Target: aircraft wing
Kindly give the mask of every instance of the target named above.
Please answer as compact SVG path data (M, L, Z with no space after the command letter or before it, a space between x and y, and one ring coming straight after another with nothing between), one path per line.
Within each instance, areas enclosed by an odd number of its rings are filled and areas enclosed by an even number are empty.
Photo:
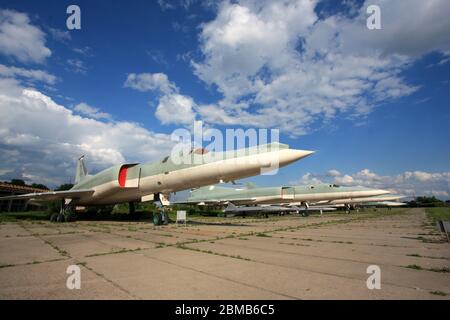
M296 210L288 207L287 207L272 205L263 206L259 205L255 206L242 206L236 207L233 203L229 203L228 207L226 208L225 208L224 212L263 212L267 213L272 212L279 212L294 211Z
M190 200L171 202L173 204L188 204L207 205L212 205L227 204L231 203L236 204L246 203L256 201L256 198L239 198L237 199L216 200Z
M404 206L408 204L406 203L394 201L381 201L379 202L374 202L362 203L363 206L391 206L393 207Z
M48 201L64 199L76 199L85 196L93 194L95 190L89 189L81 189L79 190L56 191L52 191L41 193L32 193L2 197L0 197L0 201L7 200L29 200Z
M310 206L309 208L299 207L299 211L330 211L334 211L337 209L333 207L321 206Z

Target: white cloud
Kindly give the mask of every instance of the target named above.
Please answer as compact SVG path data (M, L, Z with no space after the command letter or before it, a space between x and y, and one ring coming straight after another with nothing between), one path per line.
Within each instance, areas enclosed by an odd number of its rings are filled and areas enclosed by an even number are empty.
M85 47L76 47L72 49L75 52L82 55L88 57L92 57L93 55L92 50L93 49L87 46L83 46Z
M405 172L404 177L407 179L414 179L423 182L428 182L445 181L449 183L450 183L450 172L446 173L431 173L420 171L416 171L412 172Z
M40 81L51 85L55 84L57 79L54 75L50 74L45 71L41 70L36 70L20 68L11 66L7 66L0 63L0 77L4 77L13 78L19 77L24 78L31 81Z
M170 10L171 9L175 9L175 5L166 0L159 0L157 1L162 11Z
M446 199L450 193L450 172L433 173L420 171L408 171L394 175L380 175L368 169L364 169L352 174L343 174L333 168L324 174L318 174L308 173L304 175L296 181L292 181L291 184L307 184L330 183L353 186L359 185L374 188L380 188L390 190L391 192L398 193L408 196L433 195L440 198Z
M8 10L0 10L0 53L9 56L11 56L22 62L31 62L42 63L45 59L51 55L51 50L45 46L45 35L43 31L37 27L32 25L27 15L19 12Z
M165 94L169 94L178 91L178 89L174 83L170 82L166 74L162 73L142 73L138 74L132 73L127 76L124 86L145 92L146 91L160 91Z
M156 63L159 65L165 66L165 67L169 66L169 64L163 52L159 50L148 50L147 53L150 58Z
M66 41L71 40L71 35L69 31L64 31L59 29L53 28L48 28L49 31L53 38L58 41Z
M325 183L322 180L317 177L316 177L311 173L305 173L301 178L296 181L292 181L291 184L299 185L297 184L304 185L312 185Z
M189 10L189 9L193 3L197 1L198 0L180 0L176 1L172 0L159 0L157 1L162 11L171 10L178 8L176 7L181 7L185 9L185 10ZM208 1L204 1L202 2L206 2Z
M181 32L187 34L188 34L190 29L188 25L183 23L177 22L176 21L172 23L172 29L176 32Z
M108 113L102 112L97 108L91 106L86 103L82 102L82 103L77 104L73 109L78 112L89 117L96 119L100 119L111 120L112 116Z
M192 98L178 94L172 94L163 96L159 99L159 103L155 113L156 117L164 124L180 124L191 125L194 123L195 117L194 108L195 104Z
M341 176L341 174L338 170L334 169L332 169L328 171L327 174L328 176L333 177Z
M86 161L92 173L111 165L123 162L140 162L155 161L170 153L173 143L170 139L170 135L151 132L135 123L110 121L104 122L74 114L72 110L56 103L49 97L33 89L24 88L14 79L0 79L0 161L3 170L9 171L1 179L26 177L34 182L54 185L67 182L73 177L76 158L85 153L87 157Z
M450 61L450 56L446 55L438 64L438 65L442 65L445 64Z
M450 3L445 0L431 0L427 1L415 0L409 0L407 4L401 0L370 0L359 10L359 14L357 18L351 21L347 20L343 21L339 21L343 30L341 46L345 52L370 52L374 50L378 50L383 54L395 54L410 57L418 57L433 51L444 52L450 50L450 35L448 31L450 28L450 23L448 16L450 13ZM357 28L361 24L365 25L367 15L364 13L368 5L378 5L381 10L381 14L382 30L375 32L366 28Z
M273 72L278 67L282 67L282 64L287 63L286 59L292 61L289 55L294 53L292 48L288 47L299 39L314 22L316 18L314 11L315 1L269 2L265 1L257 2L249 1L244 4L233 4L226 2L222 3L216 18L212 21L203 25L200 39L202 43L201 49L206 59L201 63L194 63L195 71L199 77L208 83L215 84L227 99L235 99L245 94L257 92L263 84L262 79L249 79L256 76L265 67L273 70L267 70Z
M338 184L349 185L355 182L352 176L348 175L344 175L344 176L335 177L335 183Z
M382 30L367 30L365 6L350 5L351 15L336 14L320 19L315 12L318 0L261 1L244 0L235 2L224 1L218 6L216 18L200 26L200 49L203 55L200 61L191 61L195 75L223 95L218 101L207 104L192 100L188 115L172 122L183 123L184 119L198 116L208 124L267 127L277 127L293 137L308 133L340 115L354 120L356 126L364 122L364 118L379 104L413 94L421 87L406 81L401 74L421 55L437 50L445 56L450 42L447 33L448 19L434 20L445 12L450 13L450 3L443 0L435 0L430 4L417 0L405 11L400 0L376 2L382 9ZM124 85L142 91L157 91L162 93L164 102L159 106L173 106L176 98L167 96L180 93L178 87L162 73L131 73ZM169 108L164 112L160 110L160 119L168 124ZM197 114L192 117L190 110ZM192 99L184 95L185 100ZM418 34L417 40L413 32Z
M431 190L429 193L429 194L434 196L438 198L448 199L449 193L447 191L441 190Z
M320 20L315 11L317 1L302 0L280 1L242 1L235 3L224 1L219 7L215 19L201 25L200 41L203 60L192 62L195 74L222 94L222 99L214 105L200 106L198 111L205 121L217 124L227 123L248 126L270 127L275 126L294 136L310 132L317 122L329 121L341 113L353 118L366 116L377 104L410 95L419 89L418 85L407 83L401 74L420 56L433 51L448 52L450 44L450 20L446 18L450 13L450 2L443 0L426 1L412 0L406 8L401 0L383 1L370 1L370 4L380 4L383 30L367 30L365 4L360 8L353 7L354 14L350 16L336 14Z
M82 60L78 59L68 59L67 62L69 70L70 70L76 73L85 74L87 73L87 68Z
M164 124L180 124L188 126L193 125L196 115L197 105L191 97L180 94L177 86L169 80L167 75L163 73L143 73L137 74L133 73L128 75L126 80L124 86L135 89L139 91L155 91L160 95L158 105L156 109L155 116Z

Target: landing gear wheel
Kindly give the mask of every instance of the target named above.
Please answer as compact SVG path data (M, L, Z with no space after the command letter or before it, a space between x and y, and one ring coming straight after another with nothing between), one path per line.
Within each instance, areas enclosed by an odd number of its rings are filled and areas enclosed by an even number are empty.
M153 221L154 225L160 225L164 224L164 225L168 224L169 220L169 218L166 212L165 211L164 206L169 204L169 202L165 195L158 193L154 194L155 204L157 206L158 210L158 212L153 213Z
M65 220L65 222L72 222L76 221L76 216L74 214L70 213L68 214L67 214L64 216Z
M162 214L158 212L157 213L153 213L153 221L154 225L161 225L162 221Z
M61 222L65 222L74 221L75 219L74 215L73 214L73 209L70 205L71 200L67 201L66 199L61 199L61 205L59 213L55 213L50 216L50 221L52 222L56 222L60 223Z
M162 212L161 215L161 224L167 225L169 222L169 218L167 213L166 212Z
M129 202L129 214L131 215L135 214L135 206L134 202Z

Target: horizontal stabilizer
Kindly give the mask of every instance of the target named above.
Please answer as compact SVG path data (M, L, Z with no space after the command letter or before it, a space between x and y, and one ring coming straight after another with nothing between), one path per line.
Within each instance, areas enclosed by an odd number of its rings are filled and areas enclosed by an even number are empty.
M52 191L41 193L31 193L19 195L0 197L0 201L7 200L28 200L49 201L65 199L77 199L83 196L93 195L94 191L95 190L87 189L82 190L78 190L56 191Z
M238 208L231 202L229 202L227 207L226 210L234 210Z

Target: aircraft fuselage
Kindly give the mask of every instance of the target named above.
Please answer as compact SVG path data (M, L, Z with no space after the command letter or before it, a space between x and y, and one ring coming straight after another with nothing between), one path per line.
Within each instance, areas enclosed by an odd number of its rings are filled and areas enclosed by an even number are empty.
M159 162L146 164L125 164L112 167L92 176L87 176L72 189L94 189L94 194L75 200L76 205L99 205L112 204L135 201L150 201L153 194L160 193L164 194L214 184L223 181L230 181L260 174L262 170L273 163L277 163L278 168L298 160L313 152L290 149L284 145L278 149L269 149L265 152L259 152L255 153L249 152L234 156L228 156L216 161L207 161L198 164L193 162L177 164L169 156Z

